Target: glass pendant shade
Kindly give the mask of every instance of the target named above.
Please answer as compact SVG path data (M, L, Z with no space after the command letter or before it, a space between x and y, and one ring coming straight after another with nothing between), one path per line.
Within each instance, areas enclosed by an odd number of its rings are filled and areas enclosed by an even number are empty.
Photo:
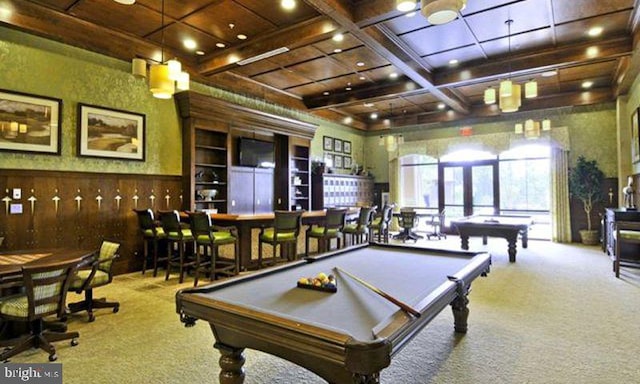
M146 78L147 74L146 61L143 59L139 58L136 58L132 59L132 73L135 77L142 78Z
M516 112L521 105L521 86L518 84L513 85L512 92L511 96L505 97L500 93L499 106L500 110L505 113Z
M525 98L533 98L537 97L538 93L537 92L537 83L535 80L531 80L525 83Z
M548 119L544 119L542 122L542 129L543 131L547 131L551 130L551 121Z
M182 71L181 63L176 59L171 59L173 60L168 60L166 64L168 66L169 70L169 75L168 75L170 80L177 81Z
M150 69L149 80L149 87L154 97L162 99L167 99L171 98L175 90L174 81L169 78L169 69L168 65L162 64L153 64Z
M524 128L524 134L525 138L530 139L534 139L540 137L540 122L529 119L525 121Z
M460 11L465 5L465 0L421 0L421 12L430 24L434 25L445 24L455 19Z
M524 130L523 129L523 124L521 123L516 123L515 126L515 133L518 134L522 134Z
M381 146L385 146L385 138L384 136L380 136L379 138L378 145Z
M500 82L500 83L499 91L501 99L503 97L508 97L512 95L513 91L513 82L510 80L504 80Z
M189 90L190 86L189 84L190 78L189 73L182 71L184 72L181 72L177 80L176 81L176 87L177 89L182 91L187 90Z
M484 100L485 104L494 104L496 101L496 90L493 88L486 88L484 92Z
M397 149L396 138L393 136L386 136L385 141L385 145L386 149L388 152L392 152L396 150Z
M136 0L113 0L116 2L125 5L130 5L134 4Z

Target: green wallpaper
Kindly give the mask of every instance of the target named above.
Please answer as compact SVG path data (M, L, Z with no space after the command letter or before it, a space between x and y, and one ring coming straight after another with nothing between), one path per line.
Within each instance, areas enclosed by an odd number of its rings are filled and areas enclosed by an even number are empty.
M0 152L0 164L2 168L150 174L181 175L181 133L174 100L159 100L152 97L144 81L130 76L128 63L8 29L0 28L0 88L10 90L62 99L62 125L61 156L42 155L31 153ZM146 114L146 162L105 159L81 158L76 156L76 116L78 103L83 103Z
M544 117L550 118L552 122L552 127L569 127L571 147L570 156L570 164L575 164L578 156L583 155L591 159L596 159L604 173L609 177L615 177L617 173L616 111L614 104L605 104L597 106L549 111L543 115L520 115L517 121L523 121L528 118L540 119ZM370 136L365 139L365 150L367 154L378 154L367 164L371 166L371 171L376 177L376 182L388 182L388 156L384 148L378 145L378 136ZM411 127L403 130L404 141L412 141L454 137L458 136L460 126L450 126L437 128ZM472 126L474 135L512 131L516 120L512 119L504 121L494 121L485 123L465 124Z

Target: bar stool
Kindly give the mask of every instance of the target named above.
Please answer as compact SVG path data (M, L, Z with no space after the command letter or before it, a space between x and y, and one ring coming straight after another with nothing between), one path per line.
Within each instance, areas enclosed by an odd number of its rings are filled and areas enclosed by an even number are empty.
M344 236L349 235L351 241L351 245L357 244L361 244L363 240L363 237L371 241L370 231L370 227L372 223L374 215L375 215L376 207L361 207L360 210L357 222L352 224L346 224L343 230Z
M167 257L163 256L159 257L158 253L159 241L167 238L162 227L157 225L155 221L153 211L150 209L146 209L142 210L134 209L138 219L139 227L143 240L143 262L142 273L144 276L147 266L147 261L149 257L149 245L153 246L153 267L154 269L153 276L156 277L158 268L158 262L162 262L167 260Z
M344 237L343 231L345 224L347 209L338 209L330 208L326 210L325 220L322 226L312 225L306 230L305 249L305 256L308 256L309 242L311 238L316 238L318 245L318 253L329 250L331 240L335 238L337 241L337 248L341 249L341 237Z
M258 264L261 269L263 265L263 244L270 244L273 249L273 256L268 263L275 263L279 261L287 261L282 255L282 246L285 245L296 247L297 241L301 226L301 218L304 211L287 211L275 210L274 226L270 228L262 227L259 235L258 254ZM280 244L280 257L277 257L277 248ZM294 251L294 257L296 252Z
M160 219L167 241L167 254L168 256L165 280L168 280L172 266L178 266L180 275L179 278L179 283L183 283L185 268L196 266L196 260L193 254L186 254L188 244L193 249L195 239L190 228L182 228L178 211L173 210L171 211L159 211ZM177 255L173 255L172 248L177 248Z
M197 286L201 270L208 270L210 275L210 280L215 280L216 272L230 276L239 274L239 256L238 235L235 227L219 227L212 225L211 218L206 212L188 212L192 233L195 238L196 244L196 257L194 286ZM234 259L225 259L219 258L219 246L234 244ZM208 261L202 260L208 256L208 249L211 249L211 255ZM203 250L202 254L200 251L201 247Z
M379 217L374 218L370 227L370 240L373 239L374 233L377 233L377 241L380 242L384 239L384 243L389 243L389 233L390 225L393 215L393 205L385 204Z

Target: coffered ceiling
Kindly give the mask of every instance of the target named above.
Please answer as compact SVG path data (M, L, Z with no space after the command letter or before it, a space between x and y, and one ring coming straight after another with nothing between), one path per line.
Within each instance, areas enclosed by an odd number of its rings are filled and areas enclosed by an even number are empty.
M144 58L150 63L161 59L161 45L166 59L177 57L196 81L250 95L309 112L362 129L374 130L385 129L385 119L391 118L394 126L431 123L501 115L497 105L484 105L483 94L487 87L496 87L501 79L510 78L521 84L533 78L538 82L538 98L522 100L522 111L591 104L614 100L619 95L627 93L640 68L640 61L633 49L637 42L637 3L633 0L470 0L457 19L447 24L430 25L420 13L403 14L395 10L395 0L298 0L295 9L288 11L282 8L279 0L165 0L163 17L161 0L138 0L132 5L123 5L111 0L0 0L0 21L3 25L125 60ZM242 65L237 63L283 47L289 51ZM588 31L601 27L601 34L591 37ZM183 42L189 38L196 48L186 48ZM339 32L343 35L342 41L334 41L333 36ZM513 19L510 30L504 22Z

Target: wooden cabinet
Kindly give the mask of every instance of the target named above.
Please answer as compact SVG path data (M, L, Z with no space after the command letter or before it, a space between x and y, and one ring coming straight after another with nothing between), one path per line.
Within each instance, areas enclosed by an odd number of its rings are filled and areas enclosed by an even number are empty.
M373 205L374 191L374 183L373 178L366 176L360 176L336 174L328 174L314 174L312 178L313 195L313 209L323 209L329 207L344 206Z
M274 183L274 174L273 169L258 168L231 166L229 189L230 197L228 207L228 213L243 214L268 213L273 211Z
M615 242L614 237L615 227L615 223L619 221L625 221L640 222L640 211L628 211L621 209L607 208L604 219L605 221L603 228L603 240L606 244L605 249L608 255L613 256L615 253ZM640 244L634 244L626 243L622 245L620 258L623 263L628 264L630 263L635 264L640 264Z
M291 210L310 210L311 206L311 188L309 146L297 145L291 145L290 171L290 175L289 179L290 191L289 205Z
M188 119L183 128L183 176L183 197L185 209L192 210L217 209L219 213L226 213L228 192L228 166L229 162L228 145L229 134L225 131L226 126L214 121Z

